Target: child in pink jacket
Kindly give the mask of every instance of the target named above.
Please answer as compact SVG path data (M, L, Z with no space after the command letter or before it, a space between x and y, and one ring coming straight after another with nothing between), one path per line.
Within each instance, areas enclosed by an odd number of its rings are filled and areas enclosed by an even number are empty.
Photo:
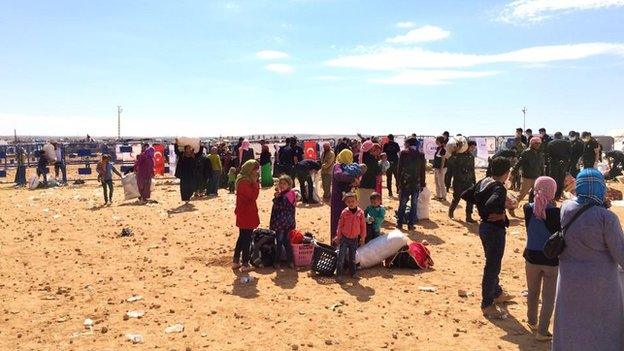
M345 261L346 259L352 277L355 277L356 268L355 259L356 251L359 245L364 245L366 234L366 227L364 211L358 207L358 202L354 193L347 193L343 196L343 200L347 206L341 213L338 224L335 241L339 248L337 267L337 275L340 280L343 273Z

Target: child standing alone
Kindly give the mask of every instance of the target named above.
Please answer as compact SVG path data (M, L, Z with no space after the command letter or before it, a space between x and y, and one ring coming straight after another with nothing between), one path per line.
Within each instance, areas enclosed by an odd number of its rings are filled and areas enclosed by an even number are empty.
M370 199L371 205L366 208L364 213L366 218L367 225L367 229L366 242L368 242L379 236L381 233L381 226L384 221L385 217L386 210L381 204L381 194L375 192L370 195Z
M366 228L364 211L358 207L358 202L355 194L351 192L343 195L343 200L347 207L342 212L339 219L335 241L339 248L337 267L337 276L340 280L344 270L345 260L350 270L351 276L355 277L356 271L355 256L358 246L365 244Z
M296 225L295 215L296 213L296 192L292 190L293 182L289 176L283 174L279 179L274 196L270 222L270 229L276 232L276 243L277 241L276 254L277 258L281 257L281 250L284 249L286 253L287 263L290 268L294 268L293 261L293 253L289 238L289 234L291 230L295 229ZM275 269L279 266L279 260L275 259Z
M105 154L97 165L96 170L98 174L98 179L101 183L103 188L104 199L105 201L104 205L108 205L112 204L113 190L113 179L112 175L113 173L117 174L120 178L122 177L121 173L118 171L110 161L110 156Z

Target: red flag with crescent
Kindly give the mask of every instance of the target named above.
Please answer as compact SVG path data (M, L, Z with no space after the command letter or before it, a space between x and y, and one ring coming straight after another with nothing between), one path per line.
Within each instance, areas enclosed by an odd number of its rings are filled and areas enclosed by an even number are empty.
M154 163L154 173L156 174L163 175L164 173L165 168L164 149L164 145L160 144L154 144L153 147L155 152L153 157Z
M317 141L311 140L307 140L309 141L304 141L304 158L307 159L317 160L318 159L317 150Z

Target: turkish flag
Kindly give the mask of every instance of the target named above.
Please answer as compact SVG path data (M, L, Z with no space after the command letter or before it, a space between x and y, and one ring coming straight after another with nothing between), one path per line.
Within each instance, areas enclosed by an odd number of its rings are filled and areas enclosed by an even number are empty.
M317 160L318 159L317 150L317 141L311 140L307 140L309 141L304 141L304 158L307 159Z
M155 144L152 146L154 149L154 158L153 156L154 164L154 173L156 174L163 175L164 173L165 168L164 149L164 145L160 144Z

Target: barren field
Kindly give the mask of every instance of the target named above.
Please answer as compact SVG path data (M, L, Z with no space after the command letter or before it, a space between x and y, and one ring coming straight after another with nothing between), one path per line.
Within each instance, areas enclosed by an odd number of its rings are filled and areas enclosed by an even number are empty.
M525 288L523 251L525 234L522 218L513 219L509 229L501 279L503 287L517 296L516 303L508 305L509 319L491 322L482 317L479 306L483 256L476 225L450 220L446 215L448 203L431 202L431 220L421 221L410 235L413 240L427 240L435 265L434 269L424 271L392 270L381 267L359 271L360 278L341 285L331 279L314 277L306 269L288 270L259 269L250 274L256 279L246 284L241 282L242 274L230 270L231 257L237 234L233 213L235 197L222 190L219 198L194 200L191 210L181 208L178 187L171 179L158 179L152 198L159 202L139 207L134 201L124 202L121 181L115 180L114 206L102 207L101 187L94 180L80 186L36 190L16 189L9 183L0 185L0 350L9 350L328 350L549 350L548 344L535 342L525 322L525 300L520 294ZM297 211L298 228L310 231L323 241L329 242L329 207L300 205ZM261 191L259 202L262 226L268 225L273 190ZM388 209L387 230L394 224L393 212L399 203L385 196L384 203ZM166 333L164 329L178 323L185 327L181 333ZM132 344L126 333L139 333L143 343ZM124 318L129 311L145 311L141 318ZM130 237L118 236L125 226L135 233ZM436 292L421 292L418 286L435 286ZM462 299L458 294L459 288L473 294ZM144 298L130 303L127 299L136 294ZM623 207L614 207L614 211L624 218ZM93 323L91 330L82 324L89 318ZM428 185L433 189L433 175L428 173ZM463 206L455 214L463 219Z

